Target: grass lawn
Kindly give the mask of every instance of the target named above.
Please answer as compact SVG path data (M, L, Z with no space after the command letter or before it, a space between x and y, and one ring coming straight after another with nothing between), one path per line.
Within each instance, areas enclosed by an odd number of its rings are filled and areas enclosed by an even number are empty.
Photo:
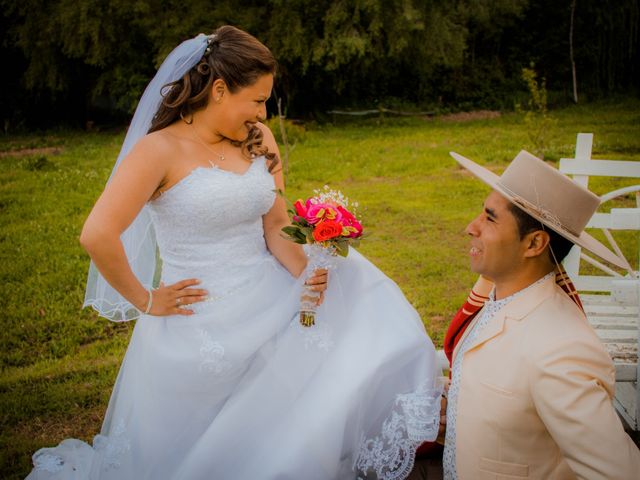
M44 134L0 137L0 302L3 318L0 340L0 478L21 479L30 471L30 455L41 446L53 446L68 436L89 440L98 432L114 380L133 325L110 323L89 310L80 311L89 259L77 243L81 226L108 177L125 132L88 133L73 131L55 131ZM468 271L467 248L464 227L478 213L488 189L458 167L447 153L453 149L499 173L521 148L531 148L521 114L506 114L496 118L465 121L444 118L372 119L308 128L303 142L296 143L290 155L288 197L304 196L326 183L359 201L367 228L372 234L359 250L396 281L421 315L428 331L439 348L449 320L466 295L476 276ZM547 160L556 165L559 157L572 156L577 132L593 132L595 158L640 160L640 100L627 98L618 101L577 106L551 112L558 122L550 138ZM593 181L590 186L598 195L638 181ZM623 251L637 262L638 248L637 238L621 236Z

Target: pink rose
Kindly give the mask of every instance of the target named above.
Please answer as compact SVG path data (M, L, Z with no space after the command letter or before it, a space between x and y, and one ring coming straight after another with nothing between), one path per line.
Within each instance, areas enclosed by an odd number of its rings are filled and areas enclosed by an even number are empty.
M308 209L305 218L311 225L315 224L321 221L324 213L324 209L320 206L316 204L311 204Z
M343 236L347 236L351 238L356 238L362 235L363 228L361 224L355 217L353 214L341 206L338 206L337 208L341 215L342 222L344 226L346 235L343 232Z
M326 220L340 222L342 218L342 214L334 206L322 203L311 203L308 207L305 219L311 224L316 224L321 221Z

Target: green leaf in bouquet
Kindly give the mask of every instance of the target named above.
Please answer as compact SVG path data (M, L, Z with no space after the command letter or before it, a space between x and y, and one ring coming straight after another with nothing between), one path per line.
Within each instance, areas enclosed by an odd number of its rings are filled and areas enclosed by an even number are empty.
M288 234L282 233L281 234L282 238L286 238L284 239L295 242L297 241L297 238Z
M282 236L284 238L295 243L303 245L307 243L306 239L307 238L303 236L286 234L283 233Z
M313 229L312 227L304 226L300 226L299 229L302 233L306 236L312 235L313 231Z
M288 235L293 237L297 236L297 234L300 230L300 228L296 226L290 225L291 226L286 226L282 228L282 231Z
M307 243L307 238L305 234L299 230L296 233L296 243L305 244Z
M290 225L282 228L283 236L289 240L299 244L306 244L307 240L306 233L302 232L300 227L296 225Z
M337 240L335 243L336 250L339 256L345 257L348 255L349 245L349 241L345 239L346 240Z
M306 235L307 241L310 245L311 244L315 243L315 240L313 236L313 231L312 229L308 229L308 231Z

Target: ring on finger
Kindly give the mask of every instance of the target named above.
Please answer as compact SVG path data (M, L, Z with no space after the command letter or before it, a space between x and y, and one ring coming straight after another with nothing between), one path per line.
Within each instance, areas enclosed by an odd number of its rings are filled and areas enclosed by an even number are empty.
M176 297L176 306L179 306L182 302L182 298L178 297L177 299Z

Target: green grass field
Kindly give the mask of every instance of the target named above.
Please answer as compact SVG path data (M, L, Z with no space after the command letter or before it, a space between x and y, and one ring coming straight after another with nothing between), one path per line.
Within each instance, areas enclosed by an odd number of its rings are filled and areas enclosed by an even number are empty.
M77 241L84 220L107 179L125 132L52 131L42 135L0 136L0 307L3 313L0 337L0 478L23 478L30 470L30 455L41 446L53 446L68 436L89 440L98 433L114 379L132 329L132 324L114 324L81 307L89 259ZM446 118L370 119L325 126L308 126L303 142L296 143L291 153L287 195L294 199L328 183L359 202L370 237L359 250L397 282L421 315L428 331L439 347L448 322L476 278L468 269L464 227L478 212L488 189L458 167L447 153L453 149L499 173L521 148L531 148L521 114L507 114L494 118L467 121ZM626 99L573 107L551 112L558 122L550 138L546 158L555 165L560 157L573 155L577 132L593 132L595 158L640 160L640 100ZM594 180L590 187L598 194L636 182ZM622 236L624 252L637 262L638 237Z

